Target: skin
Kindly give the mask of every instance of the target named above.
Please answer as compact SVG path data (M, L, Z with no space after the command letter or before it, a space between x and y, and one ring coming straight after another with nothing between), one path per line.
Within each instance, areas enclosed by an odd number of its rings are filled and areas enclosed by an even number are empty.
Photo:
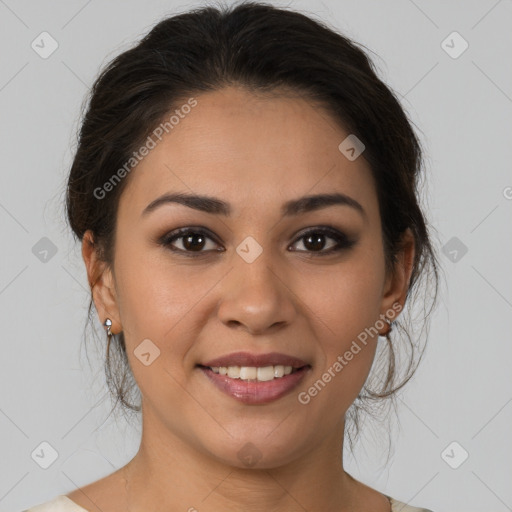
M151 151L130 175L119 205L113 269L98 260L90 230L84 237L82 251L93 292L100 321L112 319L112 333L125 333L128 357L142 395L143 432L139 451L127 465L105 478L67 495L89 511L195 510L205 511L363 511L389 512L391 506L385 496L353 478L343 468L344 415L361 390L373 362L378 338L374 337L306 406L298 402L297 393L308 389L346 351L361 332L372 325L396 303L403 306L411 274L414 249L412 234L407 232L393 272L386 272L379 212L374 180L364 156L350 162L337 147L349 135L322 109L298 97L256 95L241 88L232 87L196 96L198 105ZM258 354L275 351L300 357L313 366L298 389L266 405L245 405L216 389L195 365L241 349ZM231 217L202 212L177 204L167 204L142 217L142 211L152 201L166 192L185 192L214 196L231 204ZM364 206L364 216L348 205L337 205L287 218L280 215L281 204L293 198L336 191L350 196ZM207 238L199 257L184 257L157 243L158 238L176 229L189 226L207 228L216 238ZM315 253L298 234L326 223L357 241L354 246L326 256L317 255L337 244L329 235ZM252 236L264 250L254 262L248 264L235 250L247 236ZM149 366L142 365L133 352L148 337L160 350L160 356ZM249 441L257 448L260 458L255 467L246 467L237 454ZM174 241L173 246L186 251L183 238Z

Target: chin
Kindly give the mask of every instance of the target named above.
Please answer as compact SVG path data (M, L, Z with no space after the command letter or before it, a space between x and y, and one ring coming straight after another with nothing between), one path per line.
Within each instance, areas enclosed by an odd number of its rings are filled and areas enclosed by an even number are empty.
M276 434L270 434L262 430L257 434L236 436L207 441L203 445L210 456L224 464L242 469L270 469L283 466L291 462L300 456L300 441L283 432ZM307 442L302 438L302 443Z

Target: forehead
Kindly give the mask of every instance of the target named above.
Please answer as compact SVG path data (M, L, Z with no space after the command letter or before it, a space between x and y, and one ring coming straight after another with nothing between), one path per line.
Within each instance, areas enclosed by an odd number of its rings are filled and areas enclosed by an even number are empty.
M180 115L179 122L159 141L153 137L157 144L131 172L127 186L120 199L120 210L126 205L140 213L147 204L163 193L174 191L213 195L230 202L236 214L244 210L267 208L276 201L279 207L284 200L310 194L338 192L348 194L371 210L376 200L374 185L369 166L362 156L353 161L348 160L337 147L349 134L323 109L304 99L297 97L255 94L240 88L230 87L221 90L193 96L198 104Z

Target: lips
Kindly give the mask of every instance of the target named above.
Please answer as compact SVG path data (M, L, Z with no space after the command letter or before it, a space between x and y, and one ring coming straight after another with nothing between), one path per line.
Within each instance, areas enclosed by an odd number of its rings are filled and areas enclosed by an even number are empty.
M304 379L311 369L311 365L299 358L279 353L253 354L246 352L237 352L196 365L201 372L217 389L238 401L248 405L263 405L274 401L290 393Z
M282 365L283 366L290 366L297 369L308 365L307 362L299 358L279 353L253 354L246 352L236 352L231 354L219 357L200 364L202 366L213 368L214 367L227 367L231 366L248 367L261 367Z

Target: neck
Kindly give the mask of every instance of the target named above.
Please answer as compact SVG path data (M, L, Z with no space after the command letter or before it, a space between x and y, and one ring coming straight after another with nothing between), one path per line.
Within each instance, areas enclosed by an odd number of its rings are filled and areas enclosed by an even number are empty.
M130 512L140 512L144 510L176 510L208 512L222 510L227 512L245 510L256 512L265 512L317 510L342 512L352 509L359 483L343 470L343 432L344 422L340 423L336 436L324 439L320 445L312 447L301 456L281 466L264 469L238 467L226 464L185 442L147 414L143 414L143 435L138 453L123 470L126 483L127 500Z

